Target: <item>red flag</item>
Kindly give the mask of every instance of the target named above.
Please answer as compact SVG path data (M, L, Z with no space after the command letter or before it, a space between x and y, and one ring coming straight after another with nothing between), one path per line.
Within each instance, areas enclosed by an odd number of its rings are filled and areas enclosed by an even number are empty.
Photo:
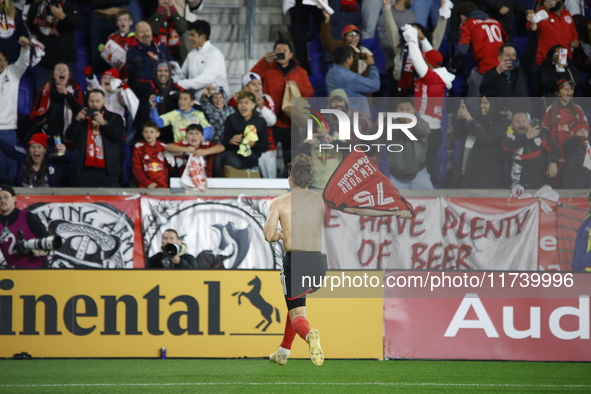
M368 208L384 211L409 210L413 214L412 205L406 201L388 178L380 172L377 166L367 155L361 152L351 152L339 165L331 177L323 193L325 204L328 208L342 211L346 208Z

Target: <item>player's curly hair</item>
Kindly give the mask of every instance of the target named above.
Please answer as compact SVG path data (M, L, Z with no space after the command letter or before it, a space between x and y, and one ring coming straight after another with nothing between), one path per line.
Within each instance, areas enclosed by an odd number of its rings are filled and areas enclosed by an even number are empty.
M307 188L312 183L314 176L314 168L312 158L306 154L300 153L288 164L288 174L291 174L293 183L297 186L303 188Z

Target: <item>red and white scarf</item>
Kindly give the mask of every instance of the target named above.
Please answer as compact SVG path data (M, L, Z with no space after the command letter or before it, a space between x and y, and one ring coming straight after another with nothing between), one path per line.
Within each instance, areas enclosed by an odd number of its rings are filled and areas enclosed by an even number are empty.
M59 19L51 13L50 8L51 4L48 0L44 0L39 6L37 13L33 21L33 24L37 25L42 33L46 35L52 35L59 36L59 33L57 29L57 25L59 21ZM65 0L59 1L59 6L63 8Z

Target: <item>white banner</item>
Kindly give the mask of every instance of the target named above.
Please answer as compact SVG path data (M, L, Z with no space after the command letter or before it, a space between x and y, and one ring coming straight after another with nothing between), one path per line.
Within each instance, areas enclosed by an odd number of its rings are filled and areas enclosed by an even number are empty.
M177 231L181 239L187 246L187 252L199 260L203 258L220 263L227 269L275 269L280 267L283 251L281 243L268 243L264 237L263 228L271 198L238 198L202 199L173 199L142 198L141 203L143 238L144 237L145 256L150 257L161 251L161 240L164 230L173 229Z
M324 234L324 249L327 253L329 268L338 269L419 269L498 270L538 270L538 250L539 204L537 200L519 209L494 213L478 212L441 198L433 199L408 199L415 209L415 216L409 220L387 217L361 217L332 211L326 216ZM486 206L483 211L491 212Z

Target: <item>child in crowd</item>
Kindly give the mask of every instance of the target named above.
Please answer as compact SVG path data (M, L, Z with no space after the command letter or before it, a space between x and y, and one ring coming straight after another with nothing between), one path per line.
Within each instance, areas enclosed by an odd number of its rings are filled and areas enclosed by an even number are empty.
M179 176L182 175L188 160L190 154L195 154L198 156L205 156L206 168L206 173L207 177L213 177L213 163L215 155L224 151L224 146L220 144L216 144L208 140L204 140L204 129L201 125L195 124L190 124L186 129L186 135L185 140L179 142L166 145L165 150L177 156L176 165L179 169Z
M203 91L200 101L200 103L208 120L213 128L212 142L217 143L221 143L222 135L223 135L224 123L227 117L235 112L235 107L226 104L226 94L222 87L207 86Z
M133 153L132 164L132 172L137 181L140 188L154 189L155 188L169 188L169 169L171 165L167 161L165 155L165 144L158 140L160 133L158 127L154 122L149 121L144 123L142 133L144 140L135 144Z
M276 178L277 174L276 163L276 148L272 132L272 126L274 126L277 120L275 113L275 105L271 97L263 93L263 87L261 78L258 73L250 72L243 76L242 81L243 89L254 94L256 101L256 111L265 121L268 127L267 134L268 132L269 148L266 152L262 153L258 161L258 166L263 178ZM236 108L238 107L236 97L232 97L227 104Z
M258 160L262 153L267 152L269 145L266 121L255 110L257 105L255 95L250 92L243 90L237 95L238 105L238 112L231 115L226 119L223 138L222 142L227 150L216 165L216 171L223 170L226 165L240 170L244 170L252 168L258 165Z
M210 141L213 134L213 130L202 111L197 110L192 107L195 99L195 93L191 89L180 92L178 101L179 109L174 110L163 115L159 116L156 107L157 103L155 101L157 95L151 95L149 100L151 106L150 115L150 119L157 124L160 128L171 125L173 129L174 142L180 142L185 140L186 129L188 125L193 124L201 125L203 129L204 140Z
M119 29L108 36L107 41L112 40L118 45L127 53L128 47L128 37L132 36L131 26L133 25L133 20L131 14L126 10L122 10L117 14L116 24ZM127 80L127 71L125 67L125 60L123 63L118 69L123 80ZM100 44L98 48L99 53L105 51L105 44Z

